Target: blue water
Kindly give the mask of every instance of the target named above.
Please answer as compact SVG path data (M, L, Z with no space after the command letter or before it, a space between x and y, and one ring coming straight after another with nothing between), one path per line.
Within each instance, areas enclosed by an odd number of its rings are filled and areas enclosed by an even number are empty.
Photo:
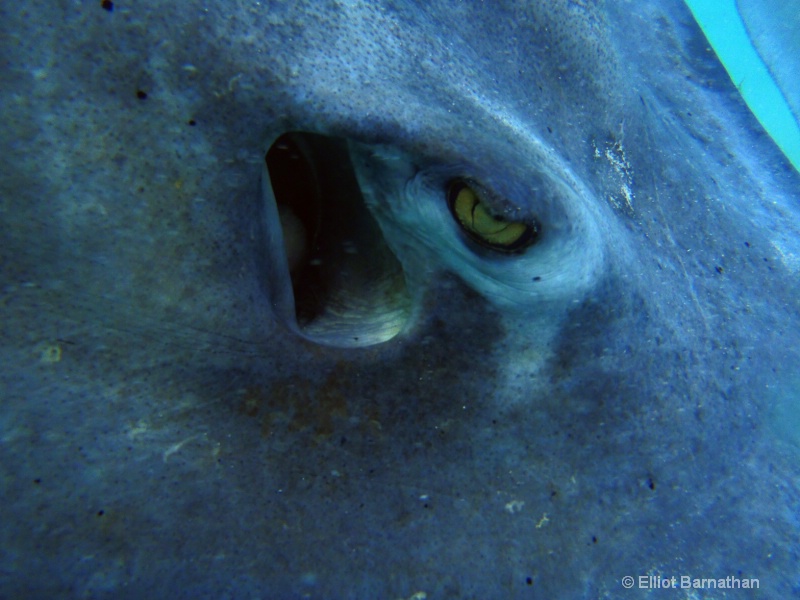
M785 96L772 77L768 69L752 44L735 4L735 0L685 0L692 13L750 109L798 171L800 171L800 127L791 112Z

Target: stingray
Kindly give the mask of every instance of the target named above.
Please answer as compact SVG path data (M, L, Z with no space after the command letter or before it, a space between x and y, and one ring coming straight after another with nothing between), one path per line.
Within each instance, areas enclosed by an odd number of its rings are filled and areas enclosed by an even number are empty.
M669 0L642 2L210 2L19 4L2 8L0 254L2 258L0 592L3 597L461 598L742 597L787 598L800 592L798 348L800 344L798 175L748 110L683 3Z

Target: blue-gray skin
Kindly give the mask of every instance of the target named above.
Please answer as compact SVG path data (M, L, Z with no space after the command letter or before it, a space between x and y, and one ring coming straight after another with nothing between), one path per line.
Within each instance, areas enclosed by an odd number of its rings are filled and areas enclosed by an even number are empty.
M729 590L724 597L786 598L800 594L798 459L798 179L747 110L680 1L508 3L261 3L223 2L78 3L9 3L1 9L2 293L0 443L0 597L221 598L638 598L689 592L640 589L638 576L759 579L759 590ZM269 189L261 186L265 152L281 133L298 130L346 138L358 183L404 269L414 306L401 334L381 344L351 348L305 340L291 323L278 273L287 268L269 241L276 231ZM448 212L445 188L452 177L472 178L502 199L493 211L540 218L543 238L520 255L497 255L468 241ZM637 577L633 590L623 588L623 576Z

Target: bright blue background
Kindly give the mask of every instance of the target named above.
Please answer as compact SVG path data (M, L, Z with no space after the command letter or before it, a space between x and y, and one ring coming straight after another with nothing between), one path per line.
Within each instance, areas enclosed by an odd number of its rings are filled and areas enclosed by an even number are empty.
M771 76L766 66L752 44L736 6L735 0L685 0L715 51L750 108L758 119L796 168L800 172L800 127L791 112L783 93Z

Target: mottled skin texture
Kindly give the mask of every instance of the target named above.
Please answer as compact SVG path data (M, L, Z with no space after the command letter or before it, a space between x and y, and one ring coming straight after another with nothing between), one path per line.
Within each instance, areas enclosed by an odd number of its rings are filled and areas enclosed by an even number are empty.
M777 435L773 414L797 419L798 284L791 257L796 252L798 179L747 111L680 2L561 2L480 9L470 3L340 5L314 2L279 5L229 2L101 6L97 3L2 7L0 246L2 289L0 444L0 595L7 597L407 598L419 590L434 598L638 598L655 592L622 589L622 576L759 577L762 588L741 597L786 598L800 593L797 438ZM302 341L275 323L266 297L259 180L264 153L277 134L304 129L401 150L419 165L475 171L510 197L526 188L545 150L582 185L599 231L603 259L591 287L556 306L532 302L523 311L507 312L464 283L465 273L440 273L435 252L416 276L425 293L418 321L392 342L363 350L337 350Z

